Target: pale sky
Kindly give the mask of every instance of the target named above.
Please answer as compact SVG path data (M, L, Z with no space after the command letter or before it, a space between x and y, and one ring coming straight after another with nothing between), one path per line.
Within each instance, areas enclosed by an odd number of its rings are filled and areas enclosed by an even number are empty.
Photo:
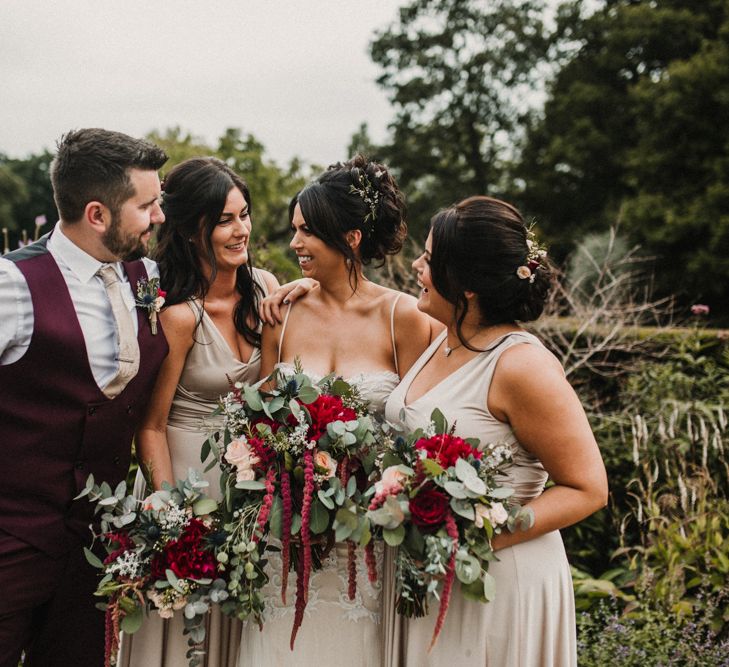
M212 143L228 127L239 127L265 144L266 156L282 166L295 155L311 163L326 164L346 157L346 146L361 122L368 122L373 140L383 140L393 113L384 93L374 83L379 70L370 60L367 48L376 28L384 28L395 19L400 0L303 0L286 2L243 0L0 0L0 151L15 158L55 146L56 139L71 128L103 127L141 136L152 130L178 125Z

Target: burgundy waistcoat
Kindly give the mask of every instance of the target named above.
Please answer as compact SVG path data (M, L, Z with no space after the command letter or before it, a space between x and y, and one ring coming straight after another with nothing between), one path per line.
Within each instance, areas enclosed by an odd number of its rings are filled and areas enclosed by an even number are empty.
M144 412L160 366L168 351L167 343L160 326L157 336L151 334L147 311L137 308L140 357L139 372L116 398L110 400L100 390L92 374L81 328L65 281L54 259L47 249L45 237L30 246L4 256L15 263L26 279L32 299L34 323L30 345L23 357L14 363L0 366L0 528L50 555L60 555L80 542L88 543L92 537L88 526L93 520L93 505L85 498L72 500L84 487L89 474L93 474L96 482L107 481L113 489L126 475L130 464L131 444L137 426ZM132 287L147 277L143 262L124 263L124 269Z

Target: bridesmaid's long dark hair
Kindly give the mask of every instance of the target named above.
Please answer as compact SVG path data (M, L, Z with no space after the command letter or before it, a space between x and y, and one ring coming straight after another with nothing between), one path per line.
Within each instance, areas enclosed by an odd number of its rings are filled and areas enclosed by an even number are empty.
M167 305L173 305L194 298L204 299L217 274L217 267L210 239L224 209L229 192L234 188L240 190L251 211L250 192L245 181L220 160L212 157L200 157L186 160L173 168L164 180L162 208L166 218L158 233L158 243L151 256L159 263L161 285L167 292L165 299ZM237 269L236 287L240 297L234 312L234 323L237 330L249 344L260 347L261 337L258 331L261 322L258 310L259 299L263 296L261 288L253 279L251 254L249 248L248 261ZM209 281L202 270L197 248L191 241L199 234L202 241L202 250L212 271Z

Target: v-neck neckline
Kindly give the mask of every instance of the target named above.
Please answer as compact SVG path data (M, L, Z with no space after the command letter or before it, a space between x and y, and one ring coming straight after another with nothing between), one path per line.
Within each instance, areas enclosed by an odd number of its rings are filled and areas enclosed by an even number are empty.
M207 318L207 322L217 339L218 346L230 355L235 362L243 366L249 366L258 352L260 355L260 348L253 346L251 354L247 361L243 361L236 356L228 342L218 328L213 319L202 306L200 306L204 318Z

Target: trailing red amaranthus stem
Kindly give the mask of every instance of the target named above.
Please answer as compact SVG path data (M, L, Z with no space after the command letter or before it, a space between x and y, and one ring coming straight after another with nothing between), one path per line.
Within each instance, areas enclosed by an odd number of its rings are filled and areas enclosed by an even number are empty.
M452 551L448 562L443 590L442 592L438 616L436 622L430 646L428 651L432 650L443 627L449 604L453 585L455 577L455 569L456 555L459 544L459 538L458 529L453 515L449 512L446 518L445 523L446 530L449 536L452 540Z
M356 545L351 540L347 542L348 550L348 595L350 600L354 600L356 593L356 576L357 572L356 563Z
M297 584L294 621L290 641L290 648L293 652L296 636L299 628L303 620L303 616L306 605L305 594L303 571L304 569L303 558L299 558L297 565Z
M257 528L252 537L253 542L258 542L265 533L265 527L269 517L273 502L273 494L275 490L275 481L276 469L272 465L267 472L265 483L266 487L266 491L257 519Z
M283 469L280 479L280 483L282 502L282 582L281 592L283 604L286 605L286 592L288 584L288 576L290 565L290 547L292 515L292 501L289 472Z
M338 475L339 479L341 483L342 487L346 487L350 476L349 467L350 459L348 455L345 455L342 460L339 466Z
M105 620L105 648L104 667L111 667L111 656L116 654L116 648L118 644L118 639L113 636L113 624L112 617L116 610L115 602L111 599L106 609Z
M369 582L374 584L377 580L377 571L375 554L374 549L374 541L370 540L365 547L365 561L367 568Z
M304 452L304 490L302 508L301 538L303 554L303 569L302 573L304 590L304 602L308 601L309 580L311 569L311 551L310 518L311 506L313 498L314 488L314 460L313 453L311 449L306 448Z

